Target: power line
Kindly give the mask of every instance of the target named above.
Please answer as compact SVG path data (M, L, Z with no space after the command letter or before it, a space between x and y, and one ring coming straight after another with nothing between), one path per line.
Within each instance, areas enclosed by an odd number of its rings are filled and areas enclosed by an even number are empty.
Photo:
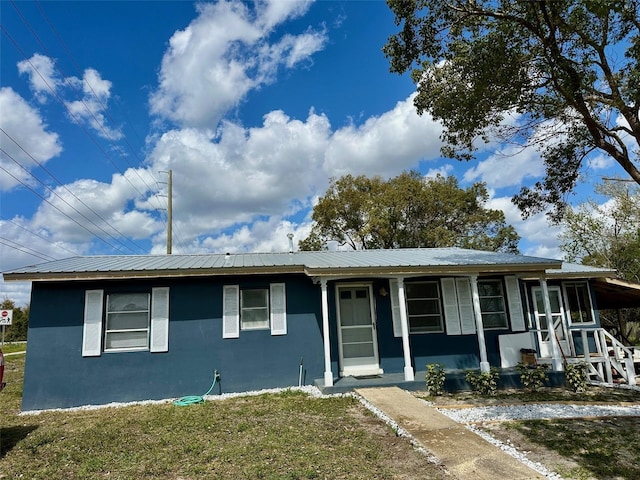
M121 253L125 253L114 245L90 230L79 222L77 220L61 210L55 205L17 177L4 167L0 166L0 170L2 170L16 181L50 205L63 215L81 227L92 235L98 238L115 250L119 251ZM39 178L32 174L21 165L10 155L1 148L0 151L15 162L41 184L68 205L73 208L68 202L54 192L42 182L41 182ZM96 225L91 220L87 219L90 222L103 232L110 236L110 235L101 228Z
M148 191L153 191L153 189L141 175L138 168L134 167L120 147L111 135L106 129L103 122L96 115L92 109L88 106L83 97L82 93L78 91L65 74L55 60L47 47L32 27L27 19L22 13L14 1L10 0L12 5L25 25L52 61L54 66L65 82L74 92L80 100L85 109L91 116L96 124L102 132L104 137L110 141L114 148L129 166ZM122 137L129 149L141 164L143 163L135 150L122 130L112 117L100 96L98 96L90 82L83 78L83 82L87 85L93 96L100 106L102 111L111 122ZM71 61L80 77L83 77L81 70L74 57L57 31L41 5L36 1L37 7L58 41ZM112 158L103 151L103 152L116 169L142 198L146 197L126 176L122 170L116 165ZM58 99L60 101L54 91L18 46L16 45L30 65L43 80L47 86ZM75 117L69 110L66 104L61 102L73 118L79 123ZM161 221L166 225L165 219L160 216Z
M43 254L18 243L10 240L0 236L0 244L4 245L8 247L36 257L46 261L50 261L55 260L55 258L45 254ZM10 242L16 244L14 245L10 244L5 242Z
M139 249L144 252L145 250L127 237L78 197L43 165L28 152L12 137L0 126L0 131L5 135L33 161L48 174L74 198L98 218L115 231L120 236L127 239L130 243ZM98 225L92 222L77 209L67 202L55 192L52 190L36 177L16 160L5 152L4 153L11 159L52 193L62 200L79 214L99 228ZM124 246L133 252L134 250L127 246L112 235L103 230L101 231L118 241Z
M80 255L79 253L69 249L64 246L59 244L44 236L30 230L11 219L6 219L5 221L9 222L20 228L28 233L41 239L47 242L56 247L66 251L76 256Z

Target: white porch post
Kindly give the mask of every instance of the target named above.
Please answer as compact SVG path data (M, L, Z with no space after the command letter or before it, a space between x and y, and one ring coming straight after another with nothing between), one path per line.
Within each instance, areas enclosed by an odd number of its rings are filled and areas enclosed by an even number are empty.
M324 386L333 386L333 376L331 366L330 340L329 329L329 310L327 286L327 279L321 279L322 307L323 335L325 372L324 373Z
M541 286L547 326L552 349L552 364L553 370L559 372L564 370L560 350L553 320L549 296L548 286L544 275L541 275L539 281Z
M404 359L404 373L405 381L414 381L415 376L413 368L411 364L411 356L409 339L408 318L406 306L406 299L404 287L404 278L398 278L398 295L400 311L401 328Z
M474 314L479 347L480 363L480 371L487 374L490 370L490 365L488 361L482 316L479 294L477 284L477 275L473 275L469 277L470 279Z

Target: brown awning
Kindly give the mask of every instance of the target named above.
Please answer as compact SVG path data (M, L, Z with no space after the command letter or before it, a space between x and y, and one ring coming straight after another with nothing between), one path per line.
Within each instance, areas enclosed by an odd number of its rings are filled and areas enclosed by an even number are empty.
M640 284L612 278L606 277L602 278L594 278L593 283L598 309L638 308L640 308Z

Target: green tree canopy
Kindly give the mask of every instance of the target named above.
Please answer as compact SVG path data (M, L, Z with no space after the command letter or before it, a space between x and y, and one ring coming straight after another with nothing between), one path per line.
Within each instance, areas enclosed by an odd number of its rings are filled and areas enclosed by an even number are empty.
M488 194L484 183L477 183L465 189L460 188L455 177L423 178L419 172L410 171L386 181L378 176L372 177L347 175L337 179L333 178L327 191L314 208L312 217L314 222L310 235L298 243L301 250L322 250L330 240L355 249L423 247L457 247L516 253L519 237L513 227L506 225L503 211L485 208Z
M609 181L596 187L596 191L610 200L600 204L593 199L574 208L568 208L563 221L566 230L560 235L561 248L565 253L568 261L581 261L583 264L616 269L624 279L640 283L640 188L628 183Z
M387 0L401 31L390 37L383 50L389 59L392 72L403 73L410 70L418 92L414 102L419 113L428 112L443 124L444 155L460 159L471 159L479 141L495 138L539 150L546 167L546 177L531 188L523 187L514 200L525 216L553 207L552 218L561 219L567 194L576 186L584 159L595 150L610 156L640 185L640 117L640 0Z

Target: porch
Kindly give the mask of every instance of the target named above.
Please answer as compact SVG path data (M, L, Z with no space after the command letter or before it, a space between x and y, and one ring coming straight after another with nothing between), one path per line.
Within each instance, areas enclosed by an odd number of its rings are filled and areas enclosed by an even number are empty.
M425 382L426 371L416 371L414 380L409 381L405 380L404 373L392 373L357 377L351 376L340 377L329 386L325 385L323 378L314 379L314 385L324 394L332 394L347 393L359 388L372 388L396 386L407 391L420 391L426 389ZM446 370L445 391L450 392L467 391L471 390L470 384L465 380L466 370ZM499 372L498 389L523 388L518 371L514 368L500 368ZM555 387L564 385L564 373L549 371L549 386Z

